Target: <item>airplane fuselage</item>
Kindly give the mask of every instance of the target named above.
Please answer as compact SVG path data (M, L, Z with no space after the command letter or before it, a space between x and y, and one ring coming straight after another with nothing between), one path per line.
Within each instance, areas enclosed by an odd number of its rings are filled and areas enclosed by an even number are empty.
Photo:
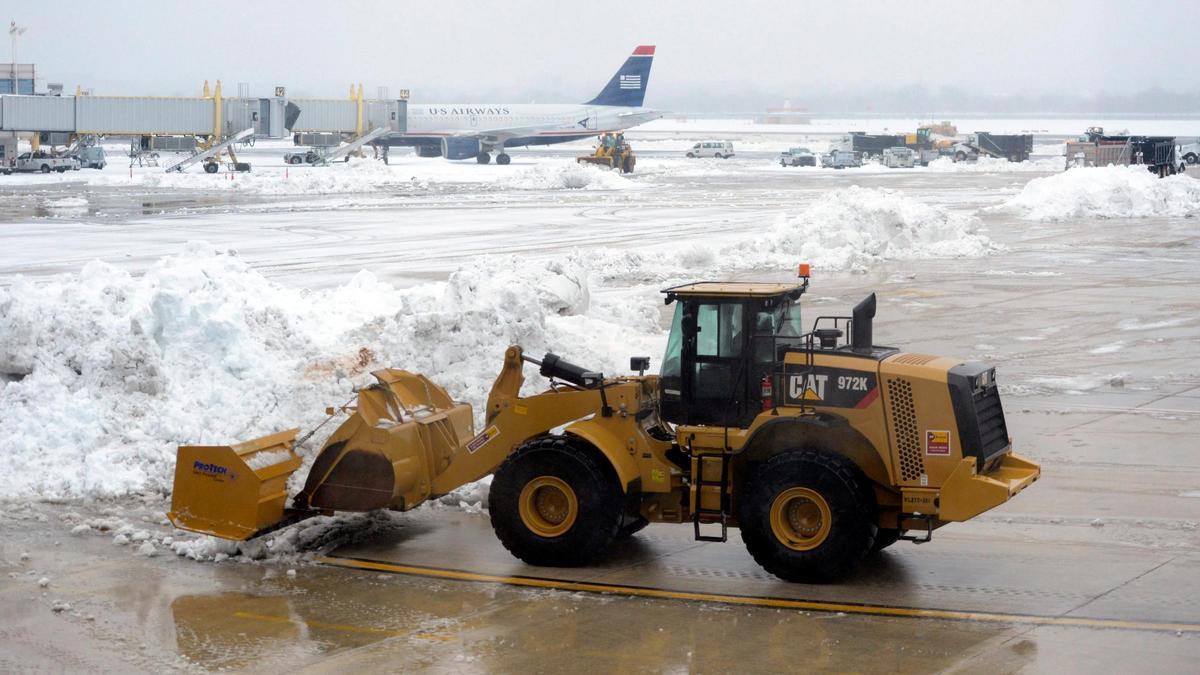
M589 138L605 132L618 131L661 117L661 113L642 107L628 107L574 104L433 103L429 104L409 104L406 133L389 136L385 142L394 145L411 145L434 142L442 137L479 133L484 148L511 147L553 144ZM507 129L520 130L517 135L507 138L488 139L488 132L493 129Z
M375 144L387 146L417 146L419 155L425 157L441 156L453 160L473 159L484 164L491 162L491 152L499 152L496 158L497 164L508 164L510 160L504 148L554 144L590 138L608 132L620 131L661 117L662 113L642 107L655 49L648 44L636 48L596 97L582 104L499 104L479 103L409 104L407 111L407 127L404 132L389 134Z

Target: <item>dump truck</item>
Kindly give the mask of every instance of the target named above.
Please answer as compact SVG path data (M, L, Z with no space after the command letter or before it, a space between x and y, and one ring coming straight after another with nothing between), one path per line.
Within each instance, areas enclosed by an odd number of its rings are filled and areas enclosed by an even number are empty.
M1067 141L1065 145L1066 168L1092 166L1121 166L1142 165L1160 178L1186 171L1188 160L1182 156L1176 137L1152 136L1106 135L1102 127L1089 127L1086 133L1074 141Z
M627 143L622 133L605 133L599 137L599 142L595 150L592 154L578 156L576 159L578 163L582 163L606 166L611 169L618 169L623 173L632 173L636 164L636 157L631 146Z
M1007 135L977 132L969 135L965 141L955 144L952 149L954 162L977 160L979 156L984 155L996 158L1005 159L1011 162L1022 162L1028 160L1032 151L1033 139L1032 134Z
M831 144L831 148L853 152L858 155L864 160L871 158L879 158L887 148L905 145L906 137L902 134L870 134L855 131L845 135Z
M867 556L901 540L926 543L943 525L967 520L1006 502L1039 478L1040 465L1012 451L994 366L873 343L874 292L845 316L817 316L804 331L800 300L810 284L806 265L798 282L700 282L666 288L664 302L675 307L660 373L648 375L649 357L631 357L631 375L608 375L547 353L539 360L509 346L476 429L474 411L423 375L390 368L374 371L375 383L358 391L356 404L331 412L346 416L313 460L303 488L287 503L287 480L301 465L295 428L231 446L179 446L169 518L177 527L235 540L246 540L312 515L388 509L404 512L492 473L488 510L495 535L514 556L532 565L581 566L600 560L615 540L632 535L650 522L688 525L697 541L727 541L729 528L739 528L746 548L765 569L787 581L832 582L847 576ZM539 393L522 395L525 364L533 364L550 385Z

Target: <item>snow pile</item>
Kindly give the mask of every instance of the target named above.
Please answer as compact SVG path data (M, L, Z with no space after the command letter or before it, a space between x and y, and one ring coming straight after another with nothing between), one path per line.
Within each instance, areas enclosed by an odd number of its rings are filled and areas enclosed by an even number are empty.
M986 156L980 156L976 161L955 162L951 157L940 157L928 163L928 170L935 172L975 173L1010 173L1053 172L1063 171L1064 165L1064 158L1060 156L1032 159L1022 162L1010 162L1005 159Z
M765 235L738 245L735 262L744 267L792 265L797 261L808 261L817 269L842 269L863 270L871 263L881 260L962 257L977 257L987 254L996 248L983 232L982 224L976 216L953 212L912 199L897 191L852 186L824 194L797 216L785 218Z
M377 538L404 525L400 519L408 517L386 511L367 513L341 514L334 516L320 516L306 520L267 536L240 542L221 539L209 536L202 536L170 542L169 549L177 555L195 560L219 562L237 556L253 560L268 560L277 561L304 559L325 553L340 546ZM288 575L293 576L293 572L289 570Z
M82 209L86 209L88 205L88 199L81 197L63 197L65 198L51 199L46 200L45 207L50 210L65 210L72 211Z
M374 160L360 160L347 163L336 162L327 167L291 167L286 171L271 171L228 174L224 172L206 174L193 168L183 173L155 171L135 174L131 177L123 175L103 175L93 177L89 182L94 185L138 186L152 189L232 191L260 195L296 195L361 193L408 188L415 185L406 173Z
M599 279L649 283L735 273L759 269L791 269L799 261L809 262L816 269L862 271L881 260L974 257L987 255L999 248L987 237L982 223L975 215L959 213L912 199L897 191L854 186L825 193L797 215L784 216L764 234L756 236L730 235L726 244L697 242L672 246L667 250L622 250L591 254L589 262Z
M592 302L585 268L572 261L531 262L516 258L482 259L453 273L448 281L399 291L363 271L344 287L318 292L286 288L270 282L237 258L195 243L178 256L162 259L139 278L101 262L91 262L80 272L37 284L18 278L0 296L0 437L5 438L6 470L0 474L0 497L113 495L136 491L169 491L176 444L225 444L296 426L309 429L324 419L323 407L345 401L354 386L370 383L369 370L392 365L425 373L480 412L507 345L521 344L533 355L551 348L572 360L608 372L622 372L629 353L654 353L659 330L654 321L615 302L609 305ZM301 450L306 462L334 425L330 424Z
M1016 195L997 208L1029 220L1054 221L1083 217L1102 218L1134 218L1158 216L1192 216L1200 214L1200 182L1182 175L1160 179L1142 167L1111 167L1076 168L1053 176L1033 179Z
M608 190L635 189L642 186L610 169L586 164L568 163L566 164L540 164L500 178L495 183L498 188L505 189L540 190L574 190L578 189L591 190Z

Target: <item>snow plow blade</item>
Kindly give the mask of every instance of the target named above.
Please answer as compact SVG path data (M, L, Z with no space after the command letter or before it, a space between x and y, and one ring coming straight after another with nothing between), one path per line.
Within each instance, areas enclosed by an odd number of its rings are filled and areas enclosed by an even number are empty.
M318 513L285 509L288 478L302 465L292 446L300 429L291 429L237 444L224 446L182 446L178 448L171 509L167 516L176 527L232 540L245 540Z

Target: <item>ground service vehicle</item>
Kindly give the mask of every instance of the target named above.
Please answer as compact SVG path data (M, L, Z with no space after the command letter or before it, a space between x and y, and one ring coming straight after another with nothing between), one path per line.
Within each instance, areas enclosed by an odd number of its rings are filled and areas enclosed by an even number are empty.
M785 167L790 166L796 167L799 166L817 166L817 160L816 155L807 148L801 147L795 147L781 153L780 158L780 164Z
M0 174L8 175L15 171L16 162L16 158L18 154L18 146L17 139L12 136L0 136Z
M606 166L612 169L618 169L623 173L632 173L636 164L636 157L631 147L626 141L622 133L605 133L599 137L599 143L592 154L578 156L576 162Z
M881 162L885 166L889 168L913 168L917 161L917 151L911 149L907 147L897 147L895 148L889 148L883 151Z
M696 143L686 153L687 158L705 158L709 157L718 158L730 158L734 156L734 149L731 141L705 141Z
M834 149L821 157L822 167L829 168L841 169L849 167L862 167L862 155L854 151L839 149Z
M852 317L818 316L807 333L802 327L799 301L809 284L803 265L800 283L702 282L667 288L664 299L676 307L660 375L644 375L650 358L631 358L632 376L607 376L547 354L539 361L510 346L487 401L481 430L474 430L472 409L423 376L391 368L374 372L377 383L359 391L356 404L316 457L303 488L285 509L287 477L302 464L295 450L295 429L232 446L179 447L170 520L178 527L233 539L246 539L301 518L335 511L406 510L494 472L490 490L490 519L500 542L517 557L533 565L583 565L601 558L614 540L653 522L688 524L699 541L726 541L728 527L738 527L749 551L764 568L786 580L825 582L847 575L864 556L904 539L923 543L946 523L967 520L1010 499L1040 476L1039 465L1012 452L993 367L873 344L874 293L854 308ZM535 364L551 384L543 393L521 396L524 363Z
M79 148L76 152L74 156L80 164L81 168L89 168L101 170L106 166L106 157L103 148L99 146L85 146Z
M21 153L17 158L13 170L17 172L34 172L49 173L53 171L62 172L79 169L79 163L76 159L69 157L58 157L42 151Z
M1195 165L1200 159L1200 141L1193 139L1191 142L1182 142L1177 150L1177 154L1182 161L1188 165Z

